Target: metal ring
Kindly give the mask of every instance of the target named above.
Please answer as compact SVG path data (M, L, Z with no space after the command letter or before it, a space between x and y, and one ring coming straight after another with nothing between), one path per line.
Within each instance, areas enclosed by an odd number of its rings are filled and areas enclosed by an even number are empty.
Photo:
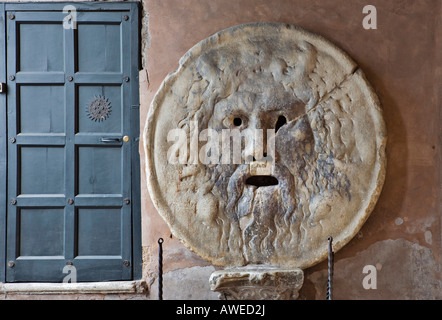
M159 238L158 241L159 244L162 244L164 242L163 238Z

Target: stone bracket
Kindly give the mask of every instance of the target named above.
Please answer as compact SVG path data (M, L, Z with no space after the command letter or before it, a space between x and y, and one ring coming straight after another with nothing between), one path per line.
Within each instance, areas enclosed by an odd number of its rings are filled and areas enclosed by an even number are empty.
M245 267L237 267L224 269L213 272L209 280L211 290L220 293L220 299L227 300L293 300L297 299L304 280L304 273L300 268L288 269L262 265L250 265Z

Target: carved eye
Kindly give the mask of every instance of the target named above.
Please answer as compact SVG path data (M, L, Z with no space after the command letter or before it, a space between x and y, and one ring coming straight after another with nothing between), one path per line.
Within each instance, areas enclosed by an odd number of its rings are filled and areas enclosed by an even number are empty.
M242 124L242 119L238 117L235 117L233 120L233 124L238 127L239 126L243 125Z
M275 133L284 125L287 123L287 119L282 115L280 115L277 120L276 124L275 125Z
M248 120L246 116L237 114L232 116L228 116L223 120L223 124L226 128L237 129L235 128L240 129L245 128L246 125L247 127L247 122Z

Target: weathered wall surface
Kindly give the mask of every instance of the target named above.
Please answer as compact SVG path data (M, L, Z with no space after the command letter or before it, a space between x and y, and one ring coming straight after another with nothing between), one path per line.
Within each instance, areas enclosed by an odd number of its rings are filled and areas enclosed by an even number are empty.
M265 21L280 22L297 25L324 36L346 51L360 66L378 94L383 106L389 139L387 146L387 175L381 196L374 211L357 236L335 256L334 299L442 299L441 234L441 189L440 170L441 154L440 131L441 85L442 46L441 31L442 3L438 0L347 1L341 0L142 0L144 11L142 33L144 69L140 71L141 132L143 132L149 106L164 77L177 68L180 57L197 42L223 29L243 23ZM145 181L145 172L142 168L142 201L144 278L151 287L147 299L157 299L157 240L164 237L164 299L217 299L217 295L209 290L208 279L215 268L187 249L174 237L151 203ZM327 261L305 270L305 282L300 294L300 299L324 299L327 279ZM370 4L377 8L377 30L366 30L362 27L363 7ZM363 267L373 265L377 271L376 289L366 290L363 286ZM102 299L106 297L73 295L71 299ZM140 141L141 167L144 168L144 150ZM123 299L128 297L114 295L107 298Z
M442 299L441 261L440 152L440 120L441 94L440 90L441 68L441 4L439 0L413 1L402 0L390 1L359 1L261 0L185 0L144 0L144 6L148 15L148 34L143 34L147 43L145 55L145 69L141 73L141 131L143 128L149 106L164 77L177 68L180 57L196 43L220 30L243 23L265 21L280 22L297 25L324 36L346 51L361 66L382 102L389 137L387 148L387 174L382 194L374 211L357 236L345 247L335 254L334 299ZM150 298L155 299L157 268L157 238L163 237L165 282L172 281L174 285L164 287L164 297L178 299L216 298L205 285L213 267L187 249L172 237L166 224L158 214L150 201L143 171L142 182L143 206L143 244L145 252L145 278L152 285ZM305 270L305 282L300 294L300 299L324 299L327 279L327 261ZM365 30L362 25L363 7L369 3L377 8L377 30ZM363 274L363 267L370 264L377 269L376 289L363 289L363 278L374 273ZM145 154L140 149L143 168Z

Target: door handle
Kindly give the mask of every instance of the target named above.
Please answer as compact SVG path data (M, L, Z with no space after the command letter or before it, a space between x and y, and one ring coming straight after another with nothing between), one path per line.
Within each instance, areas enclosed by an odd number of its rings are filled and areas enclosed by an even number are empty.
M4 83L0 83L0 93L6 93L6 84Z
M107 138L103 137L99 140L102 142L106 143L110 143L121 142L121 138Z

